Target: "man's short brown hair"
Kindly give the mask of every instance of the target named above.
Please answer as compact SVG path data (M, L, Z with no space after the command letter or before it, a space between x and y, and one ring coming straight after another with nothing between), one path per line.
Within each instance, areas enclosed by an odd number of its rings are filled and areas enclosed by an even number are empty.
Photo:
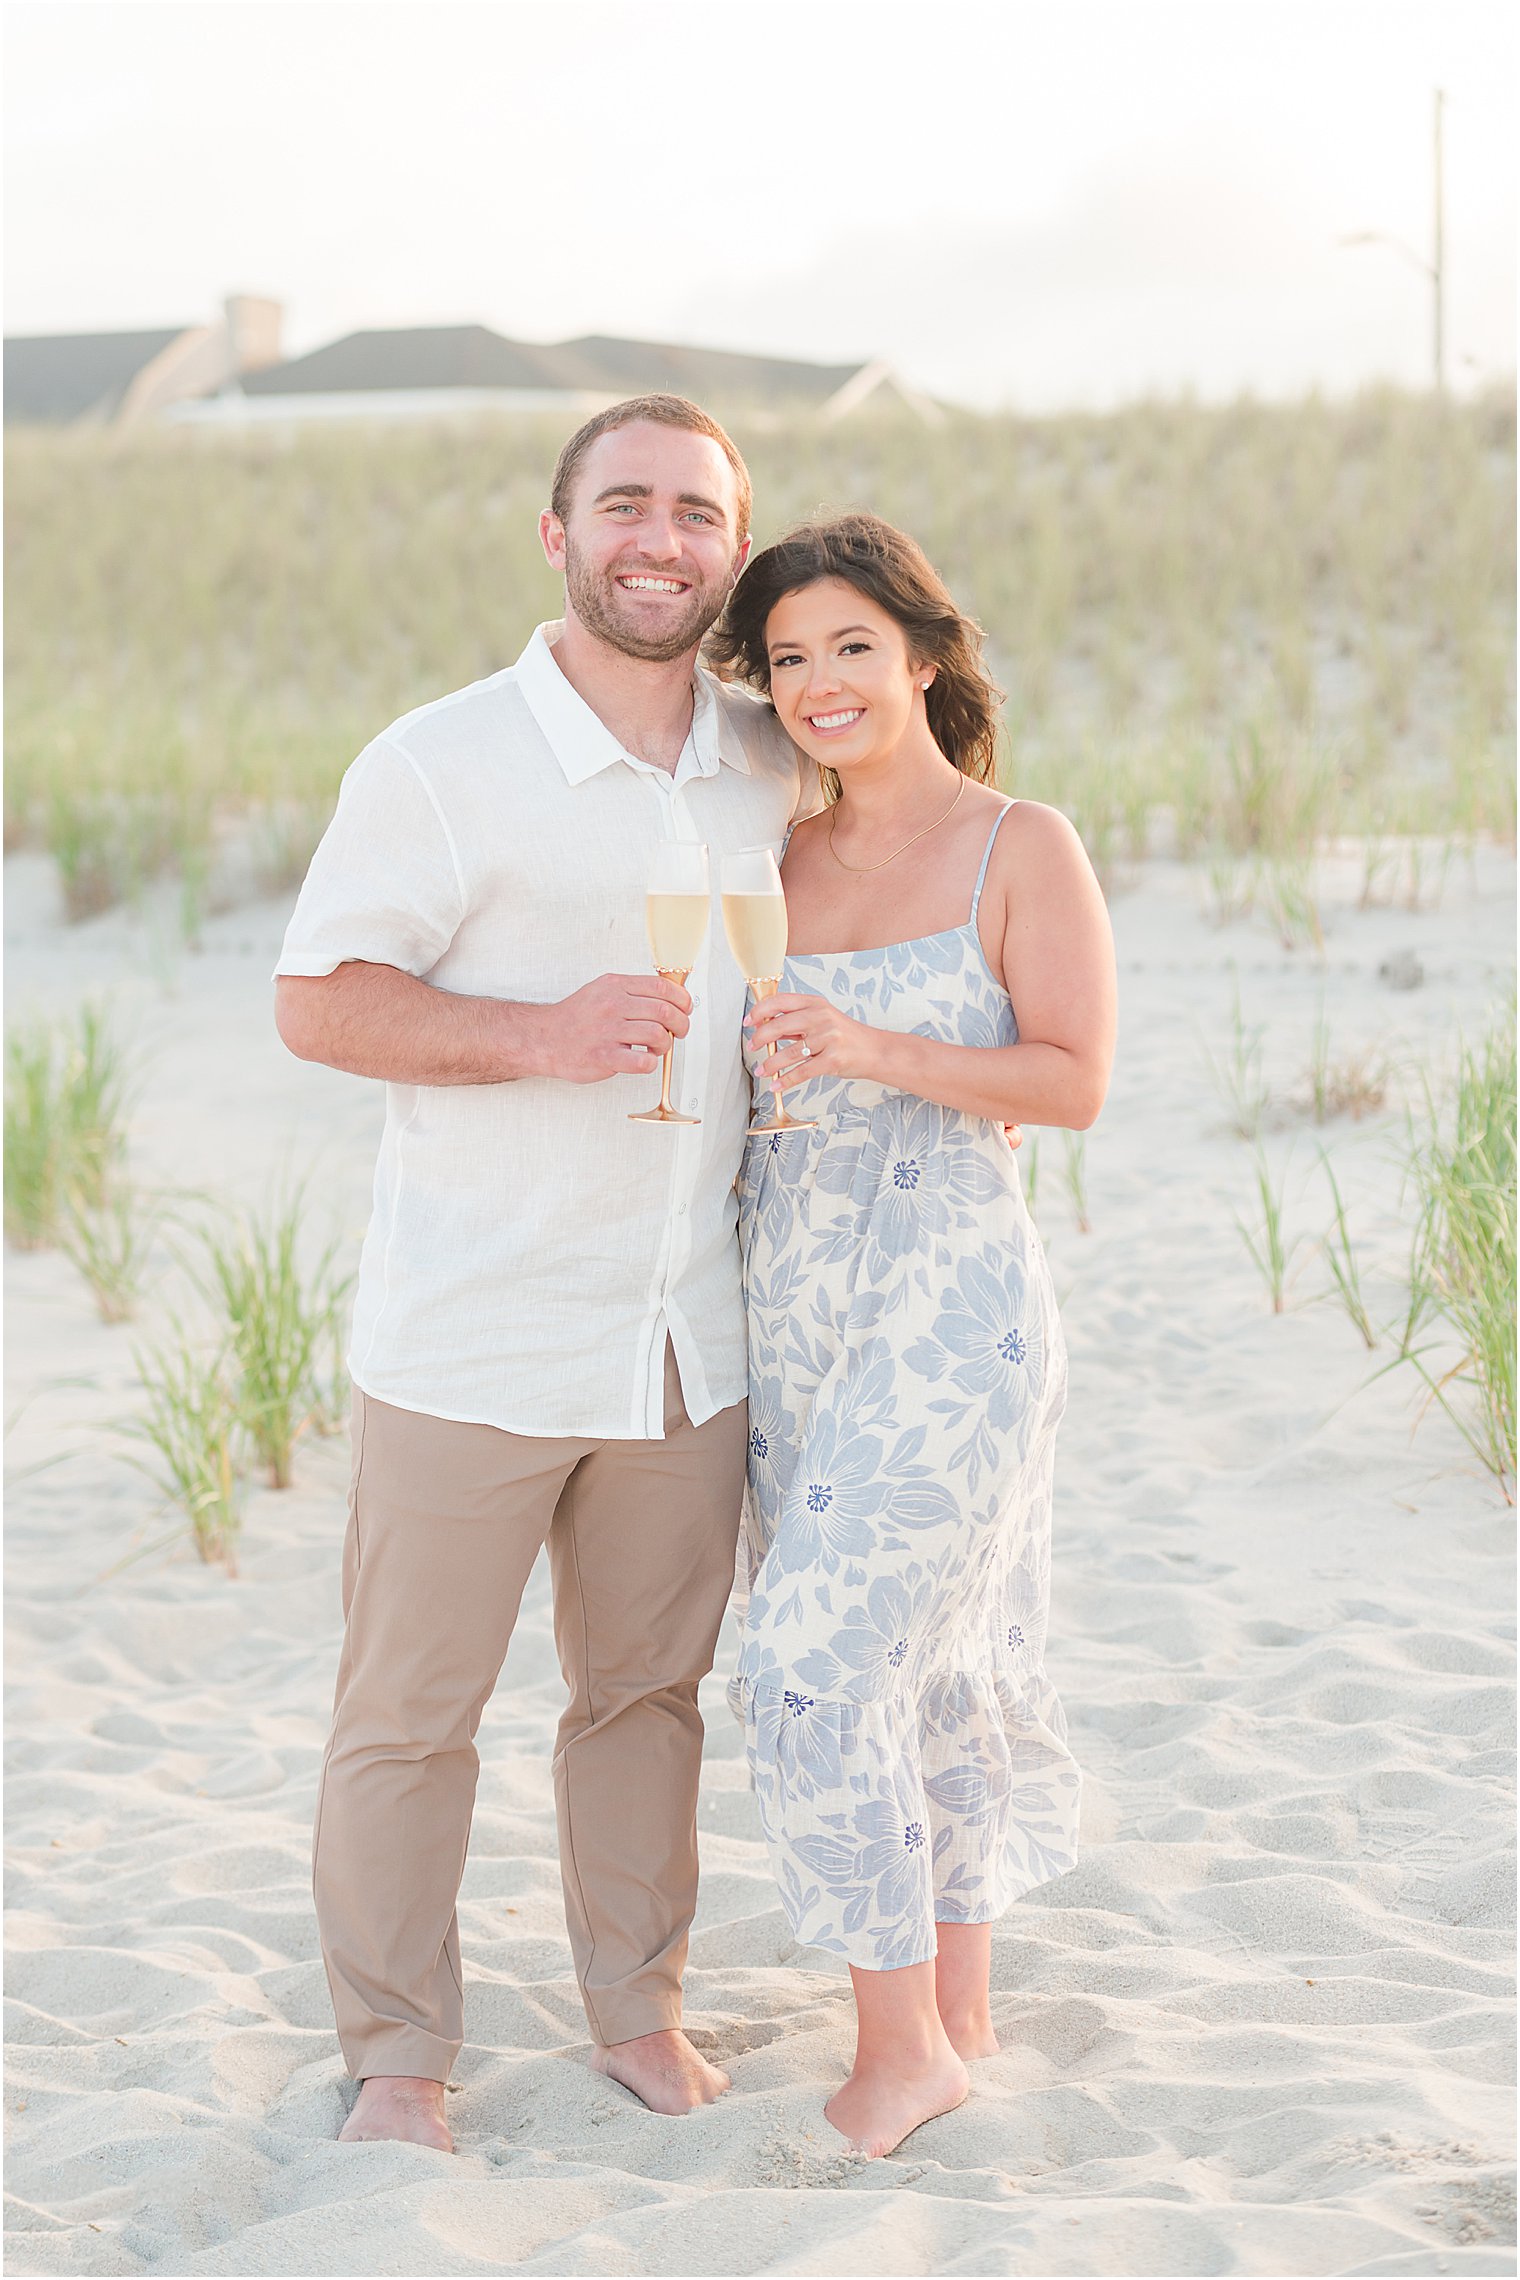
M738 496L738 527L734 537L740 541L748 534L752 504L752 486L746 465L737 447L722 426L695 403L675 395L655 393L624 400L596 414L573 433L562 448L555 466L551 489L551 510L563 523L567 518L575 477L585 455L600 436L643 421L681 429L708 437L720 446L735 474Z

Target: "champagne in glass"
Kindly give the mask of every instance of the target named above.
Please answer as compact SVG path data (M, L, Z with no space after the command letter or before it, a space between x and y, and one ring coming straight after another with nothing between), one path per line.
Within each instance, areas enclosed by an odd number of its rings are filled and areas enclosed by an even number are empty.
M787 945L787 913L778 864L770 850L761 848L723 857L721 873L723 919L730 947L758 1002L779 991ZM769 1121L754 1120L748 1128L751 1135L816 1128L813 1120L794 1119L786 1112L780 1090L774 1088L775 1114Z
M710 889L707 849L704 843L662 842L654 852L648 877L646 914L653 964L662 977L684 986L700 954L710 915ZM671 1106L670 1094L674 1048L673 1038L663 1060L660 1104L650 1110L630 1113L630 1120L696 1126L701 1119L681 1114Z

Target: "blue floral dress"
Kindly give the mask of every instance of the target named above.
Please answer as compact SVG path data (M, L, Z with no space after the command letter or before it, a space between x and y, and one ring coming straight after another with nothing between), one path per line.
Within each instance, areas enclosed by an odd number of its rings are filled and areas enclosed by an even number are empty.
M744 1553L750 1589L732 1701L743 1722L759 1811L794 1938L878 1970L932 1959L936 1922L981 1923L1076 1861L1080 1773L1067 1747L1065 1714L1045 1672L1053 1448L1066 1397L1066 1354L1048 1269L1001 1125L862 1080L821 1077L790 1098L819 1123L816 1132L751 1139L740 1186L749 1334L751 1439ZM1015 1012L981 952L976 913L1003 808L993 826L965 926L880 949L790 957L782 989L827 997L864 1023L980 1047L1016 1042Z

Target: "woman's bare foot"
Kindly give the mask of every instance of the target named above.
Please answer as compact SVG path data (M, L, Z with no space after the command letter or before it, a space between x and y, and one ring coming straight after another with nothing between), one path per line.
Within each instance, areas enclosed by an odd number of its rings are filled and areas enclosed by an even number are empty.
M970 2089L969 2077L959 2058L951 2055L915 2072L879 2067L855 2071L824 2108L830 2124L858 2151L874 2159L890 2153L917 2127L963 2103Z
M444 2117L445 2086L437 2081L411 2077L372 2077L362 2080L359 2095L339 2136L339 2142L399 2141L416 2143L452 2153L453 2141Z
M678 2116L716 2100L730 2085L728 2075L706 2063L681 2030L661 2030L608 2046L595 2045L591 2062L592 2068L628 2089L653 2112Z

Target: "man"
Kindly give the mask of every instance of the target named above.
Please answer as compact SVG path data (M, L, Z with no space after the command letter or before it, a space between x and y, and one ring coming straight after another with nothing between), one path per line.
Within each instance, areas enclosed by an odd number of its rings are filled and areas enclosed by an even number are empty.
M341 2043L361 2087L343 2138L405 2138L449 2149L443 2089L464 2033L456 1905L479 1766L474 1743L538 1548L549 1542L558 1647L570 1694L553 1761L569 1939L601 2068L659 2112L685 2112L728 2086L680 2032L681 1977L696 1892L697 1686L710 1667L732 1574L746 1438L744 1335L733 1193L749 1099L740 1046L745 984L713 927L687 991L649 972L643 901L652 850L673 837L727 850L782 842L789 820L818 806L818 787L767 709L701 672L696 655L747 555L750 488L739 452L716 423L685 400L660 395L622 403L585 424L562 450L540 536L566 587L564 623L539 627L516 666L403 717L360 754L303 888L277 970L277 1026L292 1052L388 1083L386 1117L353 1331L354 1469L344 1567L345 1633L314 1842L314 1893ZM679 1091L697 1126L631 1123L676 1038Z

